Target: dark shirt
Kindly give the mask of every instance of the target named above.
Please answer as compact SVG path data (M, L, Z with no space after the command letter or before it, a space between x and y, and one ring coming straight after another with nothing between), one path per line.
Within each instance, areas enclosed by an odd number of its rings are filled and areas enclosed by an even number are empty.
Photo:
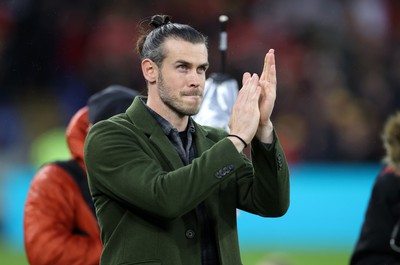
M400 219L400 176L388 167L385 167L375 180L361 229L358 240L351 256L350 265L396 265L400 264L400 253L397 248L393 249L390 244L391 238L395 239L396 245L399 246L399 234L393 230Z
M162 130L171 142L179 155L184 165L190 164L197 154L196 147L194 143L195 131L194 121L190 118L186 130L182 132L178 132L178 130L172 126L169 122L146 105L142 98L142 103L143 103L155 119L160 125ZM219 265L219 259L214 228L214 226L208 215L204 201L197 206L196 210L198 214L201 228L201 249L202 265Z

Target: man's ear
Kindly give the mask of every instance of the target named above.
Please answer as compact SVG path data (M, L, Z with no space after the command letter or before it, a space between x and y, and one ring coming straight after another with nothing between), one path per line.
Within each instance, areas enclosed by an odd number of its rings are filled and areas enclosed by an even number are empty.
M144 77L149 83L153 83L155 82L158 75L158 68L157 66L152 60L148 59L144 59L141 64L142 72Z

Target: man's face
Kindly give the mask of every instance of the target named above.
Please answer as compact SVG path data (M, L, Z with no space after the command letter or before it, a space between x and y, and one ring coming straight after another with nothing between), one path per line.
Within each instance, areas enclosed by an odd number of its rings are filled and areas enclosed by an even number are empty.
M194 115L198 113L203 94L205 82L205 74L209 64L207 47L203 44L193 44L182 40L168 39L164 44L165 58L159 71L158 78L158 92L161 100L165 106L180 116Z

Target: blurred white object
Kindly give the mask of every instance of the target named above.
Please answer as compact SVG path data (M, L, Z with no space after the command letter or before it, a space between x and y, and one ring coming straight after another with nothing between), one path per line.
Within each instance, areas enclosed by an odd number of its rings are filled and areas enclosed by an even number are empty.
M204 97L200 107L199 113L193 116L193 118L198 124L217 127L223 128L229 133L229 121L232 108L238 94L238 82L226 74L214 73L206 80L204 92Z

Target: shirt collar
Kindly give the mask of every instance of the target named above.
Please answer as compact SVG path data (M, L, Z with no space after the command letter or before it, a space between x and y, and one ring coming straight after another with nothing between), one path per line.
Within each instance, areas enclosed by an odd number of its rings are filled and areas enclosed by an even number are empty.
M147 108L150 113L160 125L162 127L161 128L166 135L169 135L171 132L172 131L178 132L176 128L175 128L165 119L160 115L153 110L146 104L147 98L143 98L141 97L140 99L143 105ZM194 133L195 131L195 126L192 118L190 117L189 116L188 124L187 128L189 133Z

